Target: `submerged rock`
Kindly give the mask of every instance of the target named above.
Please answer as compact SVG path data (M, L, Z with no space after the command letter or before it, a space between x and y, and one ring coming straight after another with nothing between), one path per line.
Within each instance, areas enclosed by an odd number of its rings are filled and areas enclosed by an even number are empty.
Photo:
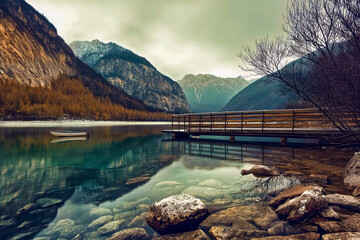
M198 184L200 186L202 186L214 188L223 188L224 186L225 185L221 182L217 180L213 179L207 179L203 181Z
M37 204L33 203L30 203L21 208L16 212L16 215L20 215L32 210L36 208Z
M126 185L129 185L141 183L146 181L150 179L150 176L146 175L146 177L144 174L143 176L132 178L127 180Z
M153 229L162 234L179 232L187 230L191 230L196 229L199 223L210 213L202 201L188 194L175 195L164 199L159 202L156 202L150 206L150 209L146 217L146 221Z
M101 235L110 234L115 232L119 230L124 225L125 221L126 220L115 220L117 221L112 221L107 223L103 226L98 229L97 232L97 233Z
M219 226L215 226L210 229L209 233L212 238L216 240L234 239L238 239L245 240L258 237L263 237L267 235L265 231L261 230L240 229L229 227Z
M251 238L251 240L318 240L320 239L320 235L319 233L309 232L310 233L305 233L293 235L283 236L272 236L260 238Z
M181 233L169 234L157 237L154 237L153 240L193 240L210 240L209 236L203 231L201 230L194 230L196 231L185 232Z
M62 232L74 226L75 224L75 222L73 220L69 219L62 219L64 220L59 220L55 225L47 234L48 235L50 235L58 232Z
M267 228L267 233L272 236L281 235L289 235L301 233L303 232L302 230L296 227L292 226L286 222L282 221L278 221L280 222L277 222L268 229Z
M223 195L223 191L219 189L215 188L199 186L190 186L190 187L184 190L183 193L186 193L194 196L197 197L208 199L215 198L213 197L218 197Z
M258 228L253 225L246 220L243 216L242 211L240 211L244 208L238 207L232 207L234 208L230 208L217 212L216 212L207 217L202 223L201 221L200 227L205 230L208 231L211 227L220 225L221 226L232 227L236 227L240 229L258 230Z
M107 240L146 240L150 238L149 236L143 228L129 228L131 229L126 229L115 233Z
M100 217L91 222L88 226L88 228L94 228L99 227L107 223L108 222L110 222L113 218L113 216L111 215L106 215L101 217Z
M112 211L110 209L98 207L97 207L90 209L89 214L91 216L100 216L111 215L112 213Z
M338 233L326 234L322 236L322 240L356 240L360 239L360 232L340 232L342 233Z
M356 152L353 157L348 163L345 168L344 175L344 183L347 184L352 187L360 187L360 152Z
M44 198L42 198L37 200L37 204L41 206L41 208L46 208L54 205L61 204L62 202L62 200L60 199Z
M182 185L182 183L175 181L161 181L163 182L159 182L154 186L158 187L169 186L179 185Z
M256 165L251 168L252 169L247 170L243 169L241 170L241 174L244 175L252 174L256 177L264 177L275 176L279 176L280 174L279 172L268 167L263 165Z

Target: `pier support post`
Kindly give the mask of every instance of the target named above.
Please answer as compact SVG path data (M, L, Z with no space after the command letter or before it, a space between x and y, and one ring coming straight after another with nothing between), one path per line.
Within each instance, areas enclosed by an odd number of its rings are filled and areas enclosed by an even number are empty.
M186 139L190 138L190 134L186 132L173 132L172 134L172 138L173 140L180 139Z
M230 142L234 142L235 140L235 136L230 136Z
M281 145L286 145L287 143L287 138L286 137L282 137L281 140Z

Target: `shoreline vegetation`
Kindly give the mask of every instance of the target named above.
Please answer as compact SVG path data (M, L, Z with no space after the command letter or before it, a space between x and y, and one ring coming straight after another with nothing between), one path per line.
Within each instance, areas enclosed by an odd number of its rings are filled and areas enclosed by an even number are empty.
M39 127L87 127L110 126L122 126L143 125L171 125L171 122L167 121L160 121L156 120L152 121L149 120L145 121L104 121L98 120L100 121L90 120L74 120L71 119L67 120L42 120L20 121L0 121L0 128L17 128L30 127L34 128Z

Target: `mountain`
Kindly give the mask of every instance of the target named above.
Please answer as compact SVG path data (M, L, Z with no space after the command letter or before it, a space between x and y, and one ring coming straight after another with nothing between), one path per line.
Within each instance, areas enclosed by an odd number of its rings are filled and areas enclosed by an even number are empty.
M71 80L71 84L80 91L89 97L92 95L95 102L102 106L106 105L106 101L129 108L144 111L151 111L155 108L148 107L142 102L135 99L111 85L105 79L76 57L70 48L58 34L54 26L41 14L23 0L0 0L0 43L1 47L0 56L0 78L2 86L18 87L25 91L29 91L30 88L45 88L48 94L55 94L52 88L54 83L58 84L59 78L67 80ZM32 107L50 102L49 98L39 103L28 99L22 99L20 103L19 96L12 96L17 102L17 106L12 106L15 111L13 114L24 114L20 108L24 105L29 105L26 107ZM1 101L10 97L0 95L0 107L2 106ZM0 115L7 111L3 109ZM77 104L74 98L72 103ZM59 103L51 105L54 106Z
M104 43L97 40L90 41L76 41L71 43L70 46L78 57L100 74L110 83L119 89L155 108L174 113L182 113L189 112L190 108L187 102L184 94L180 86L168 77L162 74L148 61L144 58L114 43Z
M252 110L275 109L295 108L308 107L312 107L306 103L290 89L286 88L284 84L276 80L269 76L265 76L252 83L242 90L235 95L226 105L222 110L225 111L235 111ZM295 79L294 70L300 67L302 67L305 73L309 70L307 61L303 58L301 58L292 62L288 64L281 70L283 74L289 74Z
M184 92L188 101L193 112L211 112L218 111L225 106L226 103L238 92L249 84L247 81L240 77L234 78L223 78L219 77L209 74L200 74L196 75L192 74L187 74L183 79L178 81Z

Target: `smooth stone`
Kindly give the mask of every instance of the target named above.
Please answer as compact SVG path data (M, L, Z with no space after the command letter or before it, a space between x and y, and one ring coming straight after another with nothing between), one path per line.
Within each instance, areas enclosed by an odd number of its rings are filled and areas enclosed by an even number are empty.
M221 188L225 185L223 183L217 180L213 179L207 179L203 181L198 184L200 186L202 186L214 188Z
M30 212L31 215L37 215L42 214L48 211L48 209L42 208L41 209L37 209Z
M44 198L42 198L37 200L37 204L41 206L41 208L47 208L51 206L61 204L63 201L60 199Z
M72 240L83 240L85 237L86 232L84 231L80 231L82 232L79 232L76 236L71 239Z
M163 182L159 182L155 184L156 187L171 186L178 185L182 185L182 183L175 181L161 181Z
M299 196L304 192L307 190L310 190L314 188L316 186L308 186L300 185L296 185L294 186L289 188L284 191L277 196L271 199L270 203L269 201L269 206L274 209L275 209L279 206L285 202L289 199Z
M9 227L15 224L15 223L11 218L10 220L6 220L0 221L0 228L7 227Z
M320 235L319 233L309 232L310 233L305 233L293 235L283 236L272 236L260 238L251 238L251 240L318 240L320 239Z
M355 211L360 212L360 200L354 197L349 195L335 194L330 194L328 195L324 195L325 200L326 200L329 205L333 205L338 206L342 208L349 209Z
M108 222L110 222L113 218L113 216L111 215L106 215L101 217L100 217L91 222L88 226L88 228L97 227L99 227L103 225Z
M218 226L213 226L209 231L210 236L214 239L217 240L232 239L236 239L247 240L255 237L262 237L266 236L266 232L262 230L239 229L230 227Z
M62 219L64 220L59 220L55 225L47 234L48 235L50 235L57 232L62 232L67 230L65 229L68 229L74 226L75 226L75 222L73 220L69 219Z
M20 215L25 213L29 211L34 209L34 208L38 205L34 203L30 203L21 208L16 212L16 215Z
M71 227L61 230L60 235L60 237L67 239L71 239L75 237L78 233L82 231L83 227L79 226L75 226Z
M146 240L150 238L149 236L143 228L129 228L131 229L126 229L115 233L107 240Z
M29 221L25 221L16 228L20 229L25 228L29 228L30 226L34 224L34 222Z
M125 220L119 220L115 221L112 221L107 223L103 226L99 228L98 228L97 232L101 235L110 234L115 232L119 230L119 228L123 227Z
M206 199L211 198L218 197L223 195L223 191L219 189L207 187L193 186L191 186L183 191L183 193L186 193L192 195L196 197L204 198Z
M359 240L360 238L360 232L340 232L342 233L338 233L326 234L322 236L322 240Z
M301 195L290 200L281 205L276 209L276 213L278 214L279 218L284 219L291 223L298 223L305 219L306 219L317 213L321 208L326 207L327 203L325 199L322 194L323 189L319 187L314 187L313 189L304 191Z
M336 221L328 221L324 219L313 219L313 221L322 231L326 233L330 233L345 232L346 230L345 226L340 222Z
M156 202L150 206L150 209L146 217L146 221L153 229L162 234L173 233L181 231L190 230L196 229L200 222L210 213L202 201L188 194L175 195L161 200L160 202Z
M34 235L37 233L35 232L29 232L27 233L22 233L15 236L10 239L11 240L16 240L29 239L29 236Z
M211 227L221 225L219 226L233 227L237 227L240 229L258 230L259 229L250 223L244 218L243 218L241 213L238 209L238 207L234 207L228 209L216 212L207 217L204 221L200 223L200 227L205 230L208 231Z
M100 207L97 207L90 209L89 214L91 216L100 216L111 215L112 213L113 212L109 209Z
M301 233L304 232L300 229L292 226L286 222L282 221L278 221L280 222L277 222L268 229L267 230L268 235L274 236L281 235L289 235Z
M148 176L139 176L141 177L137 177L129 179L127 181L125 184L127 185L138 184L149 180L151 178Z
M32 239L34 240L49 240L52 238L48 237L38 237L36 238Z
M128 227L131 228L135 227L144 226L144 225L146 222L145 218L146 214L145 216L137 216L129 223Z
M130 202L126 202L122 203L121 208L123 210L131 210L138 207L139 205L144 204L149 202L148 198L144 197L146 198L139 199L135 201Z
M263 165L256 165L249 169L250 170L242 169L241 171L241 175L245 175L252 174L256 177L264 177L279 176L280 174L279 172L268 167Z
M146 204L141 204L139 205L135 208L140 209L146 211L148 211L150 207L150 205Z
M201 230L194 230L196 231L185 232L181 233L169 234L161 236L155 237L154 236L153 240L193 240L210 240L209 236L203 231Z
M360 152L356 152L352 158L347 164L344 171L344 183L352 187L360 187L360 170L359 172L360 166Z

